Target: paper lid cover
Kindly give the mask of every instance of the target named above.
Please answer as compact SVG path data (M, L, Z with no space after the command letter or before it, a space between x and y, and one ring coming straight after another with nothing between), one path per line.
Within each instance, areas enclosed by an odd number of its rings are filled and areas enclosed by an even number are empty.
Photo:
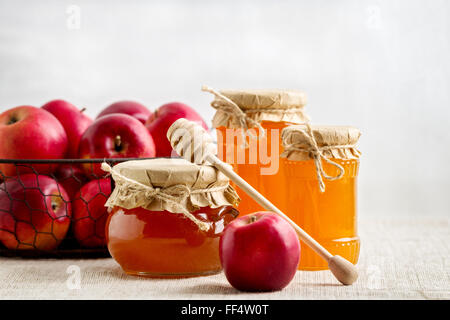
M229 179L212 165L197 165L180 158L154 158L156 159L126 161L108 169L116 185L105 206L110 207L118 206L127 209L131 209L139 207L152 211L162 211L166 210L173 213L191 213L202 207L208 207L215 208L227 205L233 206L238 204L240 200L235 190L229 183Z
M328 158L345 159L355 159L359 158L361 154L356 145L361 134L360 130L351 126L312 125L310 125L314 139L322 155ZM293 125L287 127L282 130L282 142L284 150L281 156L293 160L307 160L313 158L314 144L308 132L306 125Z
M211 102L211 106L217 110L212 122L214 127L243 128L245 129L255 127L259 123L263 121L282 122L287 122L295 124L304 123L309 119L305 112L304 107L306 103L306 96L302 91L288 90L262 90L251 89L247 90L219 90L221 91L205 90L215 94L215 99ZM232 102L227 101L224 97ZM230 105L233 104L238 107Z
M246 90L220 90L220 93L227 97L237 104L241 108L245 110L250 109L270 109L277 108L281 109L300 108L304 107L306 104L306 94L300 91L290 90L275 90L250 89ZM212 104L219 102L223 99L216 97Z

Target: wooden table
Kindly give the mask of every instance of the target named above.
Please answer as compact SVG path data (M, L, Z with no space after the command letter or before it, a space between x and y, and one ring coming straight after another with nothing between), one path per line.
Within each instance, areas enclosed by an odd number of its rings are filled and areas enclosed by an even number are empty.
M299 271L292 282L282 291L270 293L244 293L236 291L227 282L223 274L205 277L177 280L153 279L134 277L124 274L119 266L113 259L65 260L44 259L30 260L11 258L0 258L0 299L419 299L450 299L450 239L449 218L444 216L428 218L366 218L362 216L359 222L362 243L360 260L358 264L360 277L354 285L348 287L340 285L328 271Z

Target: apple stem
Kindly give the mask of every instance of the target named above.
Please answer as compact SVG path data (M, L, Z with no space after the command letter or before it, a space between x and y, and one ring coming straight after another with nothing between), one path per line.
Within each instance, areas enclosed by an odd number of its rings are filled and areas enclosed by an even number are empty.
M116 150L119 149L120 149L121 145L121 139L120 135L117 135L114 140L114 142Z
M254 215L253 215L251 216L250 217L250 223L254 223L257 219L258 218Z
M14 116L10 118L7 124L10 125L15 123L18 122L18 119Z
M86 107L85 107L81 109L80 108L80 113L83 113L86 109Z

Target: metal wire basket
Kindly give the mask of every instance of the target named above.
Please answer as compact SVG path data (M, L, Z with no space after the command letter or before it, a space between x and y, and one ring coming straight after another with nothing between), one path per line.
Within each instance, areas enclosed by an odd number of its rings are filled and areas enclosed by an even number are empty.
M109 257L105 242L105 224L108 213L104 204L114 187L114 182L108 174L99 173L98 168L103 161L112 166L120 162L131 160L140 160L144 158L118 158L116 159L90 159L24 160L0 159L0 256L31 258L86 258Z

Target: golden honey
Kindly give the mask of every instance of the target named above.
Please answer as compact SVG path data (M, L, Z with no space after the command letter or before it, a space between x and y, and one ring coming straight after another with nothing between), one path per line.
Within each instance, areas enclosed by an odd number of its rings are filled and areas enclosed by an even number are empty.
M220 237L225 228L239 214L235 207L239 201L237 193L229 183L229 179L216 168L208 164L198 165L179 158L157 158L122 162L112 168L103 164L104 169L111 173L115 183L115 188L105 204L109 209L109 214L106 224L106 237L108 249L111 255L127 274L151 277L176 278L209 275L221 271L219 252Z
M284 193L285 201L280 209L286 213L291 219L333 255L339 255L354 264L358 261L360 246L360 241L357 231L357 181L360 151L355 147L361 133L357 128L345 126L315 126L307 124L290 126L283 130L282 135L283 151L280 164L285 177L284 186ZM328 268L328 263L302 242L299 269L304 270L319 270Z
M279 156L282 152L281 135L281 130L291 124L286 122L279 122L263 121L259 124L266 130L265 136L261 136L261 131L257 128L251 129L255 137L246 135L247 146L244 148L243 139L241 135L242 129L230 129L223 127L217 128L218 132L218 141L219 157L233 166L233 170L260 193L278 207L282 207L285 200L284 193L285 176L283 172L284 168L280 164L280 160ZM266 211L261 206L237 186L234 186L240 197L241 201L238 208L241 215L246 215L258 211Z
M283 199L284 179L283 169L280 165L279 156L282 150L281 137L281 130L289 125L303 123L308 119L304 109L306 102L306 96L303 92L292 90L223 90L217 91L210 89L205 90L214 94L215 98L210 105L217 110L212 122L217 131L219 158L233 166L234 171L276 206L282 206ZM245 215L264 209L238 187L235 187L241 199L239 207L240 214Z
M213 274L221 271L221 265L219 257L219 241L222 233L227 224L237 216L237 211L231 207L225 206L214 209L204 207L193 213L197 218L210 224L211 228L207 231L201 231L191 220L187 219L181 214L176 214L165 211L151 211L140 208L128 210L118 207L113 208L106 225L106 234L108 249L111 255L121 266L127 274L151 277L187 277Z
M357 232L357 178L359 164L359 160L349 160L331 159L343 167L346 173L339 179L332 181L326 181L326 192L320 192L316 175L314 160L302 161L293 161L281 158L281 164L286 176L284 192L285 192L286 203L281 209L297 224L324 247L333 255L339 255L353 263L357 264L360 247L360 242ZM327 262L301 241L301 256L299 270L319 270L328 268ZM330 174L336 174L337 169L329 164L323 164L326 172Z

